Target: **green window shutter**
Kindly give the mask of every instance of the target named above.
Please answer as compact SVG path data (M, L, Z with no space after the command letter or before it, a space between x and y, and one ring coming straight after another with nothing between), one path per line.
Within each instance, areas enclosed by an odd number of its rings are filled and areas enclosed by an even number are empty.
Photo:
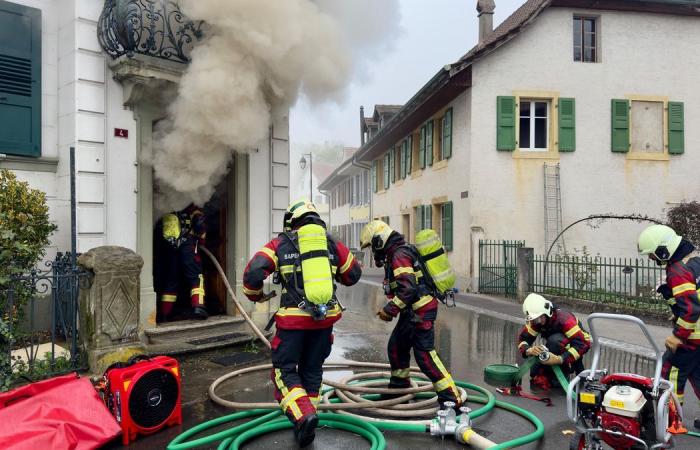
M400 147L400 178L405 180L406 176L406 141L403 141Z
M383 183L384 189L388 189L389 187L389 166L390 168L389 160L390 156L388 155L391 153L387 153L384 155L383 168L383 172L384 176L383 179Z
M571 152L575 150L576 143L575 124L575 99L571 98L560 98L558 105L559 140L559 152Z
M412 162L413 156L413 135L410 135L406 144L406 176L410 176L413 171L413 160Z
M431 167L433 163L433 139L434 123L432 120L427 123L426 130L426 164Z
M423 229L423 225L423 205L419 206L415 209L416 213L415 221L414 226L416 233Z
M453 206L452 202L447 202L442 205L442 241L446 251L451 251L453 248Z
M516 144L515 130L516 116L516 101L514 96L497 96L497 150L506 151L511 151L515 150Z
M447 159L451 157L452 149L452 116L453 112L452 107L446 111L443 121L443 140L442 147L443 159Z
M670 154L684 154L684 103L680 102L668 102L668 150Z
M420 168L423 169L426 167L426 127L425 125L420 128L419 154L419 158L418 156Z
M389 165L390 177L391 183L395 183L396 179L395 162L395 150L393 147L389 152Z
M612 109L611 113L612 119L612 137L611 135L612 146L611 150L614 152L628 152L630 145L630 138L629 134L630 130L629 117L629 108L630 110L629 100L620 100L614 99L611 101Z
M41 14L39 9L31 8L0 0L0 153L37 157L41 154Z
M373 191L375 194L378 190L377 177L377 160L373 160L372 162L371 173L371 180Z

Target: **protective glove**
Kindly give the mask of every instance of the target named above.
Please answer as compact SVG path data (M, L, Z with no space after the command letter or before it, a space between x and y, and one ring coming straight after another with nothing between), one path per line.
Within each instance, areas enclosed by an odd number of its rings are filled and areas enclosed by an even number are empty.
M386 313L383 309L380 309L377 313L376 315L379 316L380 319L386 322L390 322L394 319L393 318L390 314Z
M545 346L541 345L539 345L532 347L528 348L525 352L526 356L538 356L546 350Z
M674 297L672 291L672 289L665 283L664 283L657 286L656 291L657 293L661 294L664 299L668 300Z
M563 362L563 358L560 356L551 353L550 352L548 360L542 361L542 364L549 366L557 365L561 365Z
M683 344L683 341L674 335L670 335L672 336L667 337L665 341L665 347L673 353L675 353L678 347L679 346Z

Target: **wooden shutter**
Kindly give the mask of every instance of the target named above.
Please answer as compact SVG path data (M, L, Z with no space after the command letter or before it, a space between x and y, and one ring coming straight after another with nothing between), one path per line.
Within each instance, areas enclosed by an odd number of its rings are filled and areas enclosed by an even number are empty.
M612 146L611 150L614 152L628 152L630 147L630 136L629 111L630 109L629 100L618 100L614 99L611 101L612 131L612 137L611 135Z
M377 160L373 160L372 162L371 173L371 180L373 191L375 194L378 190L377 177Z
M684 103L680 102L668 102L668 150L670 154L684 154Z
M388 189L389 187L389 169L390 165L389 163L390 153L388 152L384 155L383 166L383 172L384 176L383 179L383 183L384 189Z
M419 152L419 156L418 156L420 168L423 169L426 167L426 127L425 125L421 127L420 131Z
M406 141L404 140L401 145L400 148L399 155L400 153L400 178L405 180L406 176Z
M514 96L497 96L497 150L506 151L511 151L515 150L516 144L515 132L516 110L516 101Z
M411 134L409 137L408 135L407 146L407 161L406 165L407 169L407 175L410 176L412 172L412 163L413 141L413 137Z
M431 167L433 163L433 139L434 123L432 120L427 123L426 128L426 164Z
M443 138L442 147L443 159L447 159L451 157L452 149L452 142L451 138L452 134L452 116L453 112L452 107L446 111L443 121Z
M41 153L41 10L11 3L0 0L0 153L38 157Z
M442 241L446 251L451 251L453 248L453 206L452 202L447 202L442 205Z
M575 99L571 98L560 98L558 106L559 139L559 152L570 152L575 151L576 142L575 123Z
M395 152L395 148L393 148L389 150L389 167L391 183L395 183L396 179L396 175Z

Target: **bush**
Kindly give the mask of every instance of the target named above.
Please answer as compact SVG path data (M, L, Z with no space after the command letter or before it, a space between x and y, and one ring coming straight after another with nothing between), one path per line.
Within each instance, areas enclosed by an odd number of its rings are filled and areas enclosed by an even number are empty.
M700 247L700 204L696 201L682 203L669 209L667 215L668 225L674 229L681 236L692 243L697 247Z

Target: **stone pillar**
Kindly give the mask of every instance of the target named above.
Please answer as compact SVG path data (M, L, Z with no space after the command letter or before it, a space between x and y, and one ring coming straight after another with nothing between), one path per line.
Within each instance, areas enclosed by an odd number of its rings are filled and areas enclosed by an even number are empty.
M521 303L528 294L530 290L530 280L533 268L532 263L534 256L534 249L526 247L518 247L516 256L517 262L517 298Z
M139 307L140 275L144 260L130 249L114 246L104 246L92 249L78 258L78 264L92 273L90 285L80 290L80 328L83 342L87 350L89 369L94 373L101 373L111 364L118 361L125 361L130 357L144 352L145 348L139 337Z

